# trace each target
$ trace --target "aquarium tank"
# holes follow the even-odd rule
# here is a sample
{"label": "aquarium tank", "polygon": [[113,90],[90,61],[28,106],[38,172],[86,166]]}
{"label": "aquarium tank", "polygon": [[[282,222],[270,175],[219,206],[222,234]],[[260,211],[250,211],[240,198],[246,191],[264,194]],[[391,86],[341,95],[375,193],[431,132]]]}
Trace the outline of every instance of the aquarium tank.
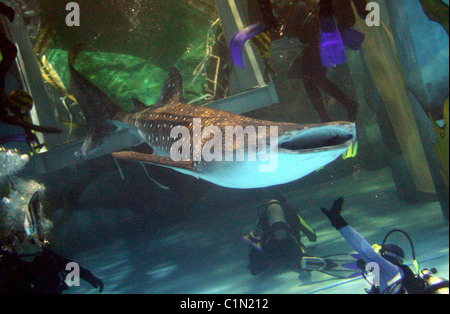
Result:
{"label": "aquarium tank", "polygon": [[165,294],[175,309],[281,309],[277,297],[301,294],[448,294],[449,260],[449,100],[449,0],[0,0],[0,192],[0,294]]}

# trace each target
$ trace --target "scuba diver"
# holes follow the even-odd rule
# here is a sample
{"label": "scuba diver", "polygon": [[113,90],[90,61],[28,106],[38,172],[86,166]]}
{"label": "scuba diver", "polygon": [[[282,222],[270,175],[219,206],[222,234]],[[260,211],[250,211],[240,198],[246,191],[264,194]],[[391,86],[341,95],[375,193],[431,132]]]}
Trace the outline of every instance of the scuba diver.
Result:
{"label": "scuba diver", "polygon": [[281,195],[264,203],[264,210],[259,217],[256,228],[250,231],[249,235],[242,237],[249,245],[249,264],[248,268],[252,275],[256,276],[263,272],[276,261],[282,259],[286,259],[294,262],[299,268],[301,259],[306,253],[305,247],[301,242],[301,231],[307,236],[310,242],[317,242],[317,237],[315,233],[298,214],[295,208],[287,204],[286,200]]}
{"label": "scuba diver", "polygon": [[[12,65],[14,62],[17,55],[17,47],[9,39],[4,32],[0,23],[0,51],[1,55],[0,64],[0,91],[1,95],[0,102],[0,117],[6,117],[7,115],[6,107],[5,82],[5,78]],[[15,11],[10,7],[0,2],[0,14],[5,16],[9,19],[11,23],[15,20]]]}
{"label": "scuba diver", "polygon": [[4,123],[21,127],[24,129],[26,141],[29,145],[31,151],[40,149],[45,146],[45,143],[41,144],[34,133],[37,132],[52,134],[59,134],[63,132],[59,129],[54,127],[50,127],[34,125],[31,120],[31,115],[30,113],[33,106],[33,100],[29,94],[22,90],[17,90],[13,91],[7,96],[4,95],[4,90],[0,91],[2,95],[2,102],[0,116],[0,123]]}
{"label": "scuba diver", "polygon": [[[6,76],[15,61],[18,51],[16,45],[9,40],[0,25],[0,50],[1,54],[0,65],[0,122],[22,127],[24,129],[26,141],[29,145],[32,152],[41,149],[45,144],[40,144],[34,132],[35,131],[53,134],[61,133],[60,128],[37,126],[32,123],[30,113],[33,105],[33,101],[30,95],[23,91],[13,91],[7,97],[5,89],[5,84]],[[0,2],[0,14],[5,15],[12,23],[15,18],[15,11],[10,7]]]}
{"label": "scuba diver", "polygon": [[[51,250],[48,242],[45,238],[45,232],[48,227],[48,223],[43,217],[40,199],[40,190],[33,194],[28,203],[25,219],[20,222],[12,228],[7,228],[9,232],[3,246],[0,251],[0,294],[60,294],[69,288],[65,281],[69,271],[65,269],[72,261],[63,256],[56,253]],[[81,267],[79,268],[79,276],[101,292],[103,291],[103,282],[89,271]],[[16,209],[17,212],[15,216],[23,217],[21,209]],[[4,199],[2,205],[8,204],[10,207],[12,202]],[[8,185],[9,189],[15,189],[12,185]]]}
{"label": "scuba diver", "polygon": [[[366,291],[371,294],[448,294],[449,283],[448,280],[432,276],[436,273],[435,269],[420,271],[415,256],[414,248],[411,239],[404,231],[398,230],[391,231],[384,239],[382,246],[372,246],[344,220],[341,214],[343,208],[344,200],[342,197],[335,201],[330,211],[322,207],[322,212],[327,216],[331,223],[342,235],[348,244],[349,244],[357,251],[361,258],[358,265],[363,272],[369,267],[372,271],[375,264],[379,270],[379,278],[375,278],[375,283],[370,291]],[[406,265],[403,262],[405,255],[403,249],[397,245],[386,243],[389,236],[395,232],[400,232],[407,236],[412,248],[414,263],[417,269],[417,275]]]}
{"label": "scuba diver", "polygon": [[[32,124],[31,111],[33,104],[33,100],[29,94],[22,90],[15,90],[8,95],[7,107],[14,118],[15,117],[18,121],[22,121],[30,125]],[[38,139],[36,135],[34,130],[26,127],[24,127],[25,135],[25,141],[28,145],[32,153],[37,152],[45,146],[45,144],[41,144]]]}
{"label": "scuba diver", "polygon": [[[332,33],[336,27],[335,20],[337,21],[337,28],[342,33],[354,26],[356,19],[351,0],[322,0],[318,3],[314,0],[297,0],[293,1],[283,0],[272,0],[275,6],[275,10],[281,22],[277,21],[272,10],[271,0],[252,0],[258,1],[260,10],[263,15],[264,30],[272,33],[275,29],[279,35],[276,39],[286,36],[292,38],[299,38],[303,45],[302,52],[292,64],[288,77],[292,79],[302,79],[309,98],[320,119],[324,123],[333,121],[326,109],[321,89],[337,100],[344,106],[348,114],[349,121],[356,122],[359,108],[358,103],[350,98],[333,82],[327,78],[328,69],[324,64],[323,44],[322,36],[325,31]],[[361,18],[366,18],[367,14],[366,7],[366,0],[352,0]],[[332,50],[328,49],[328,54],[335,54]],[[250,15],[250,20],[255,19],[254,15]],[[343,46],[341,53],[345,54]],[[351,38],[349,42],[355,41]],[[328,58],[334,59],[329,55]]]}

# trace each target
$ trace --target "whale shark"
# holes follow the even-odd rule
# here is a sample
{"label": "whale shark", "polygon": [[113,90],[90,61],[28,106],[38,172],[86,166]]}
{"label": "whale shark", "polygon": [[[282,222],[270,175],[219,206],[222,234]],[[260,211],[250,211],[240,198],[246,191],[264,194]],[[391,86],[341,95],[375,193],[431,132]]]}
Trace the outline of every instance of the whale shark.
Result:
{"label": "whale shark", "polygon": [[74,67],[77,51],[71,51],[69,58],[72,91],[86,117],[89,128],[88,135],[77,155],[81,159],[89,158],[101,147],[106,145],[116,132],[124,130],[131,132],[143,143],[148,144],[153,150],[152,155],[131,151],[114,152],[113,155],[118,159],[165,167],[226,188],[243,189],[253,189],[279,185],[295,181],[331,163],[341,156],[357,139],[356,127],[354,123],[342,121],[323,124],[299,124],[274,122],[256,119],[221,110],[189,104],[184,101],[182,79],[180,71],[174,68],[169,72],[158,101],[150,107],[135,100],[135,108],[130,112],[121,111],[108,95],[79,73]]}

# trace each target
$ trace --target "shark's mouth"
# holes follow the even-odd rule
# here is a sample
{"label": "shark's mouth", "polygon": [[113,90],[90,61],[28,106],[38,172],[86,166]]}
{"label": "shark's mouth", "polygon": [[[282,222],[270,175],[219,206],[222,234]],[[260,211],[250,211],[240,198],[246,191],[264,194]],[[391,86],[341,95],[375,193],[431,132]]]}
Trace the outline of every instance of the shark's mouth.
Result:
{"label": "shark's mouth", "polygon": [[341,148],[344,146],[349,146],[356,138],[356,132],[353,124],[337,125],[326,125],[318,127],[306,128],[301,131],[292,132],[284,139],[280,140],[279,149],[295,152],[300,152],[308,150],[327,150]]}

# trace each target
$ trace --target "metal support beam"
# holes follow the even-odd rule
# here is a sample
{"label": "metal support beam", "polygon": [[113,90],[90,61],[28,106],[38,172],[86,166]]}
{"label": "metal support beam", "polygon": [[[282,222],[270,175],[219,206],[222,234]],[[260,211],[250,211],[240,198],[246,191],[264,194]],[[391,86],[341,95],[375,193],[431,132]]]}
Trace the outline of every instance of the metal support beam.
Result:
{"label": "metal support beam", "polygon": [[[83,144],[84,140],[56,147],[46,152],[35,155],[30,160],[28,171],[41,174],[59,170],[82,162],[83,161],[75,157],[75,153],[78,152]],[[108,145],[102,148],[89,158],[90,159],[96,158],[113,153],[114,152],[139,145],[141,141],[129,132],[123,131],[114,136],[108,143]]]}
{"label": "metal support beam", "polygon": [[256,110],[261,108],[266,107],[279,102],[278,96],[276,92],[274,84],[270,83],[271,84],[256,88],[221,100],[215,101],[207,106],[214,109],[224,110],[238,114],[241,114]]}

